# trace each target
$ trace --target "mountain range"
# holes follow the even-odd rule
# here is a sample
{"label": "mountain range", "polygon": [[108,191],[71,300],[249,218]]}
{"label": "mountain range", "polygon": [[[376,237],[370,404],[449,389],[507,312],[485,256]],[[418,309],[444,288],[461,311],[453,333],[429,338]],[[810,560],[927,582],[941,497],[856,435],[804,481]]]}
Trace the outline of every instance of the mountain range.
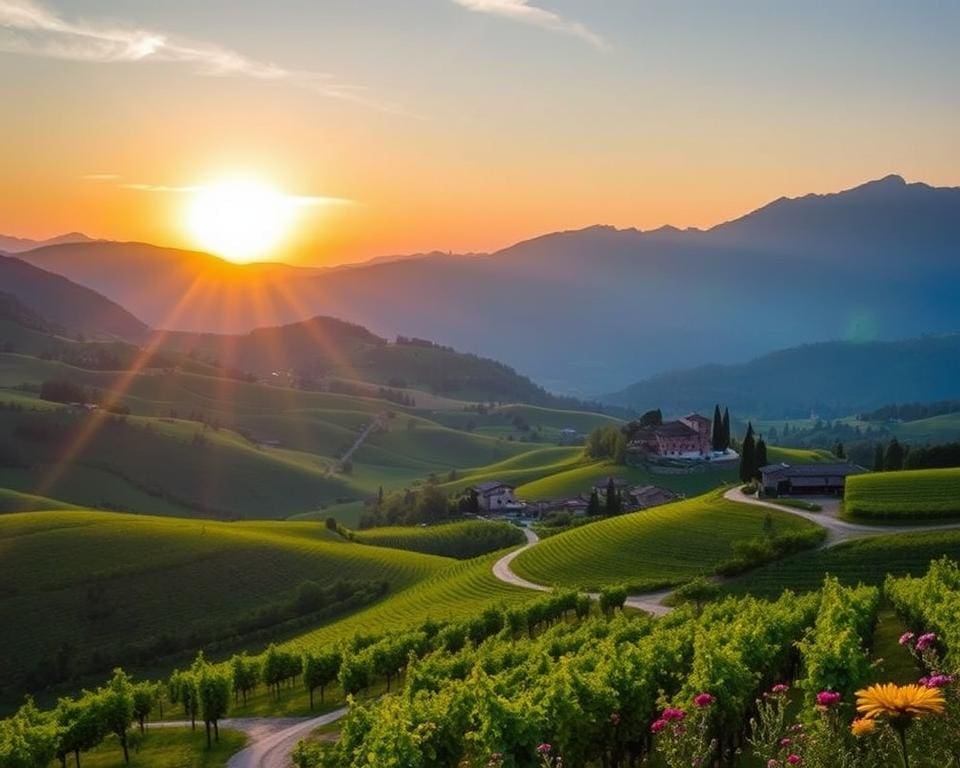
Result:
{"label": "mountain range", "polygon": [[487,255],[431,254],[324,270],[269,264],[233,265],[209,255],[142,244],[92,242],[51,245],[20,253],[21,258],[94,289],[137,314],[152,327],[234,334],[298,321],[321,314],[361,324],[376,334],[422,336],[468,351],[502,360],[554,391],[582,394],[609,392],[657,373],[708,363],[740,363],[770,351],[821,340],[885,340],[960,330],[960,306],[953,295],[960,280],[960,189],[935,187],[890,176],[842,192],[778,200],[738,219],[707,230],[663,228],[647,232],[603,226],[545,235]]}

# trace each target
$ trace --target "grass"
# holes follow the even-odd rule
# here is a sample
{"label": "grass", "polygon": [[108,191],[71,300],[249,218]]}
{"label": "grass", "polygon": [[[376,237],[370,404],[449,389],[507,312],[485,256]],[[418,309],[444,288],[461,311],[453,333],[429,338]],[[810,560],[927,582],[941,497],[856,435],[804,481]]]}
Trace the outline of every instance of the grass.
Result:
{"label": "grass", "polygon": [[[202,725],[195,732],[187,728],[151,728],[141,737],[138,732],[131,731],[130,739],[137,745],[131,748],[129,768],[223,768],[227,763],[229,757],[243,748],[247,740],[245,735],[239,732],[221,728],[219,742],[215,742],[209,751],[206,747],[206,737]],[[85,768],[125,768],[122,750],[114,737],[109,737],[98,747],[82,755],[81,765]],[[51,763],[51,768],[56,768],[60,763]]]}
{"label": "grass", "polygon": [[832,462],[838,460],[829,451],[817,449],[789,448],[769,445],[767,453],[768,463],[773,464],[781,463],[794,464],[804,464],[822,462]]}
{"label": "grass", "polygon": [[510,523],[476,520],[449,523],[424,527],[387,527],[358,531],[352,534],[354,540],[364,544],[464,559],[474,557],[524,543],[525,537],[520,529]]}
{"label": "grass", "polygon": [[20,492],[5,488],[0,488],[0,513],[32,511],[81,509],[81,507],[54,499]]}
{"label": "grass", "polygon": [[[136,667],[138,659],[150,661],[162,650],[182,648],[189,655],[208,638],[229,645],[264,646],[270,637],[249,630],[241,635],[236,623],[272,606],[293,604],[306,580],[329,586],[341,580],[387,582],[392,596],[456,564],[448,558],[346,542],[317,523],[268,522],[226,523],[84,511],[53,511],[0,516],[0,616],[0,641],[5,661],[0,687],[21,691],[38,688],[58,665],[74,676],[121,664]],[[288,637],[302,630],[302,624],[273,624],[273,634]],[[330,620],[330,616],[306,614],[307,626]]]}
{"label": "grass", "polygon": [[528,499],[550,499],[571,497],[590,492],[594,485],[603,481],[609,476],[623,479],[631,485],[657,485],[688,496],[695,496],[734,480],[736,476],[736,467],[729,470],[710,470],[693,474],[677,475],[653,473],[644,468],[619,465],[602,461],[589,463],[560,471],[522,485],[517,490],[518,496]]}
{"label": "grass", "polygon": [[949,468],[864,474],[848,478],[844,498],[844,509],[846,514],[854,518],[904,521],[928,519],[944,519],[960,517],[960,468]]}
{"label": "grass", "polygon": [[760,597],[777,597],[785,588],[797,591],[811,591],[820,587],[824,575],[829,573],[845,584],[864,583],[874,585],[881,585],[886,574],[903,575],[923,575],[932,560],[945,555],[954,559],[960,558],[960,531],[944,531],[889,534],[852,540],[827,548],[799,553],[762,567],[726,583],[723,590],[735,594],[753,594]]}
{"label": "grass", "polygon": [[619,583],[627,584],[633,592],[677,584],[696,576],[711,572],[715,566],[731,557],[733,542],[763,536],[768,513],[776,535],[809,530],[815,525],[787,512],[781,513],[724,500],[720,490],[699,497],[593,523],[553,536],[520,555],[513,563],[513,570],[519,575],[538,583],[573,587],[590,588]]}
{"label": "grass", "polygon": [[813,502],[802,499],[778,497],[772,498],[764,498],[764,501],[781,506],[799,509],[810,512],[817,512],[822,511],[822,506]]}

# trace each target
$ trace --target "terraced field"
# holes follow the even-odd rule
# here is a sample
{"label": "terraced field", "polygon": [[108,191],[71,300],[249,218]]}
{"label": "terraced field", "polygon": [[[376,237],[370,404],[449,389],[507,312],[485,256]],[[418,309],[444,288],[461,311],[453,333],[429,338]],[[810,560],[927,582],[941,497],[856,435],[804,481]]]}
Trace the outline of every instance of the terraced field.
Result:
{"label": "terraced field", "polygon": [[960,531],[909,533],[892,534],[852,540],[829,548],[799,553],[759,568],[724,584],[724,590],[734,594],[752,594],[765,597],[777,596],[785,589],[800,591],[813,591],[821,586],[824,575],[828,573],[851,585],[861,582],[867,584],[880,585],[888,572],[897,575],[920,575],[925,573],[931,561],[945,555],[953,559],[960,559]]}
{"label": "terraced field", "polygon": [[512,568],[516,574],[535,583],[592,589],[609,584],[625,584],[636,593],[676,584],[698,575],[711,572],[716,565],[730,558],[732,542],[763,536],[768,515],[775,535],[815,530],[817,526],[794,515],[728,501],[718,491],[695,498],[585,525],[551,537],[523,553],[513,561]]}
{"label": "terraced field", "polygon": [[824,461],[828,462],[838,460],[829,451],[814,449],[792,448],[773,446],[768,446],[767,452],[768,462],[772,464],[776,463],[803,464],[820,462]]}
{"label": "terraced field", "polygon": [[546,448],[533,448],[511,458],[492,464],[460,473],[458,479],[441,484],[442,489],[449,494],[457,493],[468,487],[487,480],[496,480],[518,486],[577,467],[590,462],[583,458],[582,447],[548,447]]}
{"label": "terraced field", "polygon": [[473,520],[423,527],[388,527],[359,531],[353,534],[354,541],[375,546],[419,552],[462,559],[466,559],[525,543],[524,533],[517,527],[509,523]]}
{"label": "terraced field", "polygon": [[946,519],[960,517],[960,468],[951,468],[863,474],[848,478],[844,501],[844,513],[854,518],[887,521]]}
{"label": "terraced field", "polygon": [[441,620],[475,616],[489,605],[510,605],[530,601],[543,596],[539,593],[507,584],[496,579],[492,573],[492,565],[504,552],[499,552],[447,566],[413,586],[381,602],[342,619],[301,635],[286,644],[296,648],[317,647],[357,634],[366,634],[418,626],[428,619]]}
{"label": "terraced field", "polygon": [[[325,587],[343,580],[368,583],[386,581],[391,595],[446,569],[455,562],[447,558],[346,542],[317,523],[222,523],[85,511],[53,511],[0,516],[0,613],[0,642],[5,660],[0,686],[35,677],[60,664],[69,670],[86,671],[100,659],[106,664],[127,663],[141,651],[136,644],[168,638],[170,647],[190,648],[199,638],[240,640],[238,627],[266,610],[296,603],[306,581]],[[312,623],[330,619],[319,615]]]}

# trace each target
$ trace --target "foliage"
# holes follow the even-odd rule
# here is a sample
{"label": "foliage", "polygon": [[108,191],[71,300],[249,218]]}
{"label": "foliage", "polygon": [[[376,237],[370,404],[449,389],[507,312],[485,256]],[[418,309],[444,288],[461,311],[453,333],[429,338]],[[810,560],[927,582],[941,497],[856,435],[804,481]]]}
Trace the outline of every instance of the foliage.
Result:
{"label": "foliage", "polygon": [[467,559],[523,543],[525,539],[521,530],[509,523],[494,521],[462,521],[422,527],[395,527],[375,528],[354,533],[352,539],[361,543],[462,559]]}
{"label": "foliage", "polygon": [[867,474],[848,477],[844,502],[845,513],[858,517],[887,520],[945,519],[960,516],[960,468],[954,469],[936,469]]}

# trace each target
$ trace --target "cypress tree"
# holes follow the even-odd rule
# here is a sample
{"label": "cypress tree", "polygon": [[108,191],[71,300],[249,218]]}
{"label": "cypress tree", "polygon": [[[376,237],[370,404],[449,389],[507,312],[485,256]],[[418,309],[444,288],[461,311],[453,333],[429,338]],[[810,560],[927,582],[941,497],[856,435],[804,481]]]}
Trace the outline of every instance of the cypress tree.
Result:
{"label": "cypress tree", "polygon": [[759,476],[759,469],[767,465],[767,446],[762,436],[760,436],[755,447],[754,470],[754,476]]}
{"label": "cypress tree", "polygon": [[730,446],[731,441],[730,420],[729,410],[725,406],[722,422],[722,445],[721,450],[727,450]]}
{"label": "cypress tree", "polygon": [[723,427],[719,404],[716,404],[712,424],[712,447],[714,451],[718,451],[723,450]]}
{"label": "cypress tree", "polygon": [[899,443],[896,438],[892,438],[886,449],[883,466],[886,471],[895,471],[903,469],[904,453],[904,449]]}
{"label": "cypress tree", "polygon": [[840,459],[846,459],[845,449],[842,442],[838,441],[834,447],[833,452],[836,457]]}
{"label": "cypress tree", "polygon": [[884,469],[884,447],[882,443],[878,443],[875,448],[873,470],[876,472],[882,472]]}
{"label": "cypress tree", "polygon": [[610,516],[620,514],[620,499],[613,476],[608,478],[606,493],[606,514]]}
{"label": "cypress tree", "polygon": [[594,487],[591,493],[586,512],[587,516],[597,516],[601,514],[601,508],[597,491]]}
{"label": "cypress tree", "polygon": [[742,443],[739,475],[742,482],[747,483],[751,481],[754,477],[756,466],[756,447],[752,423],[748,423],[747,431]]}

